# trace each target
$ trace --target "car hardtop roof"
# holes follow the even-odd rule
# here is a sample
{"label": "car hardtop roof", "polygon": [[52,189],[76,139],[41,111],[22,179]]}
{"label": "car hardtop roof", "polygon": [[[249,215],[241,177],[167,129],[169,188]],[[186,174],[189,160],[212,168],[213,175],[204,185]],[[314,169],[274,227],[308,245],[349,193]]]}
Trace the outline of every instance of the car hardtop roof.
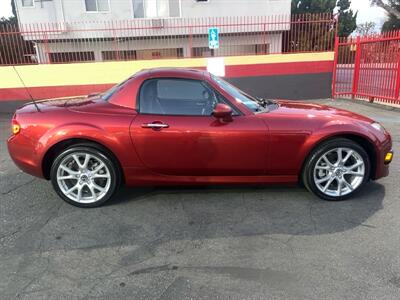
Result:
{"label": "car hardtop roof", "polygon": [[185,68],[159,67],[158,68],[144,69],[137,72],[130,77],[124,82],[130,82],[125,89],[121,89],[114,95],[110,98],[109,102],[113,104],[125,107],[134,108],[136,107],[136,100],[132,103],[131,95],[135,93],[136,95],[144,81],[151,79],[164,78],[180,78],[184,79],[205,80],[209,80],[211,75],[205,70]]}
{"label": "car hardtop roof", "polygon": [[208,72],[204,70],[195,69],[183,68],[161,67],[156,68],[148,69],[147,70],[147,76],[150,77],[177,77],[181,78],[200,79],[204,79],[205,76]]}

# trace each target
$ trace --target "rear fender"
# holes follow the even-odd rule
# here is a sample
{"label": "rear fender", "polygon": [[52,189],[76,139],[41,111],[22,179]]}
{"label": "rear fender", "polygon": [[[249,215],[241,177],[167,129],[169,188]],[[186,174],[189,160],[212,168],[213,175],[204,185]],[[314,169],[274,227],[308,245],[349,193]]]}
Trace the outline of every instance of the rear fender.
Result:
{"label": "rear fender", "polygon": [[58,143],[72,139],[80,139],[95,142],[103,146],[113,153],[120,162],[123,168],[127,168],[136,166],[141,163],[137,159],[129,134],[129,126],[127,129],[125,135],[117,134],[105,130],[98,126],[85,123],[78,122],[74,123],[64,124],[63,125],[55,127],[47,132],[40,138],[35,150],[40,156],[42,160],[49,149]]}

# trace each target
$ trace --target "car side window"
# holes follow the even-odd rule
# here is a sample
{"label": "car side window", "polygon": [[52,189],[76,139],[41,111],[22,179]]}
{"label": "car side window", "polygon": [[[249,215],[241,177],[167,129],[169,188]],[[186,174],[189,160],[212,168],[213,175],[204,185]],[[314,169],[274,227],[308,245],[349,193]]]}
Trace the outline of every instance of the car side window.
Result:
{"label": "car side window", "polygon": [[159,78],[155,79],[149,79],[144,82],[140,90],[139,107],[140,113],[145,114],[177,115],[198,116],[210,116],[216,104],[222,102],[217,95],[207,84],[200,80],[173,78]]}

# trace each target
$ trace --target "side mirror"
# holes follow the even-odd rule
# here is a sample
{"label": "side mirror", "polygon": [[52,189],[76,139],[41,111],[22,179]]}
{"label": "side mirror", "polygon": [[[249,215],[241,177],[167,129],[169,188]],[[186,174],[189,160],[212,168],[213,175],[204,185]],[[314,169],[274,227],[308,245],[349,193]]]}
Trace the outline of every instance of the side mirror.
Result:
{"label": "side mirror", "polygon": [[218,103],[215,107],[212,114],[215,118],[222,120],[224,122],[229,122],[233,121],[232,116],[232,110],[228,105],[220,103]]}

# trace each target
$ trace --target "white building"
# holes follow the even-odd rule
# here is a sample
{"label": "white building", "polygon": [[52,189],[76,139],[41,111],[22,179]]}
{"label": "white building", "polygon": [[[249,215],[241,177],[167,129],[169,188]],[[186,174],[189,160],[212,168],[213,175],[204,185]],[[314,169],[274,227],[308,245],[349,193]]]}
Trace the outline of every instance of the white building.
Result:
{"label": "white building", "polygon": [[[281,52],[282,31],[289,29],[290,24],[281,21],[290,21],[290,0],[14,0],[24,38],[35,43],[39,62],[88,61],[100,61],[120,59],[150,59],[154,58],[216,56]],[[220,34],[220,48],[212,51],[208,47],[208,29],[211,25],[218,27]]]}

